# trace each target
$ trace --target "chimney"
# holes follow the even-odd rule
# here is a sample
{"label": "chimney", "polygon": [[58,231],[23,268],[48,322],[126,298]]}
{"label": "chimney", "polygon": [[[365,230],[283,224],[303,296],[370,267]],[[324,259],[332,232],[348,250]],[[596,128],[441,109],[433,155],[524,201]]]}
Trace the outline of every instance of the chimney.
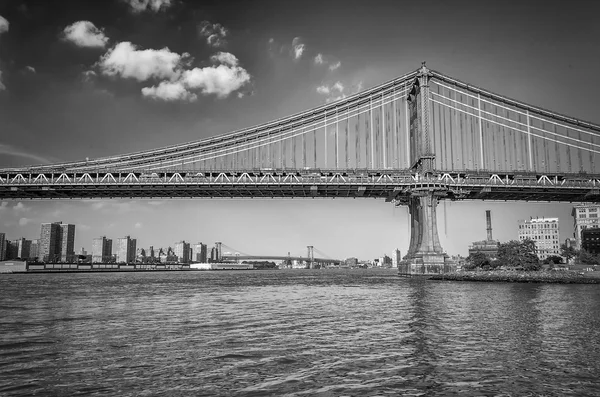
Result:
{"label": "chimney", "polygon": [[491,215],[491,211],[490,210],[486,210],[486,214],[487,232],[487,240],[489,241],[493,240],[492,235]]}

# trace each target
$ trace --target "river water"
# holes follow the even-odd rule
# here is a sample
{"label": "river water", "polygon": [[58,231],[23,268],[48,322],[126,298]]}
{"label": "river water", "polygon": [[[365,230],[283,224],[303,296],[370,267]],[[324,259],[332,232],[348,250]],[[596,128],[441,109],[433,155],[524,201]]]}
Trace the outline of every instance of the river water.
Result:
{"label": "river water", "polygon": [[346,396],[422,395],[507,396],[600,396],[600,285],[565,285],[441,282],[399,278],[393,270],[285,270],[275,271],[0,275],[0,396],[56,395],[181,396]]}

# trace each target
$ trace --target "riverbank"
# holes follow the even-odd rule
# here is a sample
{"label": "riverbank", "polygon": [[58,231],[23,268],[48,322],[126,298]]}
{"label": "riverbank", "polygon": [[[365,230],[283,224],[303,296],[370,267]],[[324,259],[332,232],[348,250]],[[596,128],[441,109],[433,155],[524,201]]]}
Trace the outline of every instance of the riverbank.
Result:
{"label": "riverbank", "polygon": [[430,276],[428,280],[461,281],[490,282],[506,282],[529,283],[548,283],[571,284],[600,284],[600,275],[591,275],[587,276],[571,271],[521,271],[499,270],[493,271],[467,271],[455,272]]}

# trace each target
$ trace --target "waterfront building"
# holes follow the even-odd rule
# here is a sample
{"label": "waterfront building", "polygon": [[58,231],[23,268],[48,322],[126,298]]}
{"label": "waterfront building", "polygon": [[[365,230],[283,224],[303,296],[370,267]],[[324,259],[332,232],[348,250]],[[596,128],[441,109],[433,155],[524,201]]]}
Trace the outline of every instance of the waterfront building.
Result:
{"label": "waterfront building", "polygon": [[600,212],[600,204],[586,203],[584,204],[579,204],[575,205],[572,211],[572,215],[574,219],[574,235],[576,242],[576,249],[581,249],[582,247],[581,235],[583,230],[590,228],[600,228],[600,220],[599,216]]}
{"label": "waterfront building", "polygon": [[596,228],[590,228],[582,230],[581,235],[581,249],[593,254],[600,254],[600,228],[594,227]]}
{"label": "waterfront building", "polygon": [[195,261],[201,263],[207,263],[207,244],[204,244],[200,242],[198,242],[195,246],[194,250],[195,252]]}
{"label": "waterfront building", "polygon": [[92,240],[92,263],[106,263],[111,262],[112,256],[112,239],[107,239],[105,235]]}
{"label": "waterfront building", "polygon": [[492,231],[491,212],[490,210],[486,210],[486,227],[487,235],[486,240],[474,241],[469,247],[468,251],[469,255],[476,253],[482,253],[491,260],[497,259],[499,245],[499,241],[493,239]]}
{"label": "waterfront building", "polygon": [[137,248],[136,251],[136,262],[141,263],[146,263],[148,262],[148,258],[146,254],[146,250],[143,248]]}
{"label": "waterfront building", "polygon": [[52,223],[42,223],[39,242],[39,250],[38,257],[40,261],[53,263],[60,261],[61,238],[60,240],[61,226],[62,222],[56,222]]}
{"label": "waterfront building", "polygon": [[0,233],[0,261],[2,261],[6,259],[6,238],[5,233]]}
{"label": "waterfront building", "polygon": [[16,258],[21,258],[19,259],[25,260],[30,258],[31,240],[28,240],[24,238],[19,238],[21,239],[15,240],[17,252],[16,253]]}
{"label": "waterfront building", "polygon": [[59,242],[60,258],[61,262],[71,263],[75,262],[74,239],[75,241],[75,224],[61,224],[59,234],[60,244]]}
{"label": "waterfront building", "polygon": [[28,260],[29,259],[35,259],[39,257],[39,240],[37,239],[33,239],[35,240],[31,240],[29,256]]}
{"label": "waterfront building", "polygon": [[136,246],[136,239],[131,239],[130,236],[125,236],[125,237],[117,239],[116,250],[116,263],[131,263],[135,262]]}
{"label": "waterfront building", "polygon": [[215,243],[216,255],[216,262],[221,262],[222,260],[222,244],[221,242],[217,242]]}
{"label": "waterfront building", "polygon": [[191,253],[190,244],[182,240],[182,241],[175,243],[174,252],[174,253],[177,258],[177,262],[182,263],[189,263],[191,258]]}
{"label": "waterfront building", "polygon": [[520,220],[518,232],[520,242],[521,240],[530,239],[534,241],[536,245],[537,255],[540,260],[544,260],[549,256],[560,256],[559,223],[559,218],[532,218],[529,220]]}
{"label": "waterfront building", "polygon": [[7,239],[6,244],[6,260],[13,260],[18,258],[18,244],[19,240],[8,241]]}
{"label": "waterfront building", "polygon": [[395,249],[392,253],[392,267],[398,267],[401,261],[402,257],[401,258],[401,253],[399,249]]}

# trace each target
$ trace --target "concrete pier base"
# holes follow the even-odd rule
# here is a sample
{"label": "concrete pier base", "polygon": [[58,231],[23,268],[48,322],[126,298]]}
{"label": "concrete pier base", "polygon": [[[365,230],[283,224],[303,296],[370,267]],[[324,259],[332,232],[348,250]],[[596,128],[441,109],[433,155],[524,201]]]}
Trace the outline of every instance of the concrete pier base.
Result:
{"label": "concrete pier base", "polygon": [[411,238],[408,252],[399,266],[399,273],[403,275],[424,275],[439,274],[451,271],[450,266],[447,262],[448,255],[444,253],[439,240],[437,225],[436,211],[438,200],[437,191],[416,191],[409,199],[409,209],[411,221]]}

